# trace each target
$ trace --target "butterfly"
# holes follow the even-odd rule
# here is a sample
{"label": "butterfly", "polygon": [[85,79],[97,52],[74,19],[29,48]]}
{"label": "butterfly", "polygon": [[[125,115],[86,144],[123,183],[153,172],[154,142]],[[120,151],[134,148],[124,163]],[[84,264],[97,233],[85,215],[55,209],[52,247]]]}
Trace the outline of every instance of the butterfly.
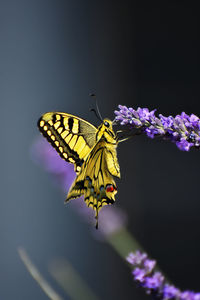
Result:
{"label": "butterfly", "polygon": [[57,151],[64,160],[70,163],[74,164],[74,168],[77,175],[70,188],[65,202],[77,197],[84,196],[84,200],[87,206],[92,208],[95,212],[96,224],[96,228],[98,228],[98,214],[101,208],[105,205],[113,204],[115,200],[115,196],[117,192],[117,188],[113,176],[120,178],[120,169],[117,157],[116,149],[119,141],[113,130],[113,122],[108,119],[104,119],[98,128],[86,121],[76,116],[67,113],[59,112],[46,112],[38,121],[38,126],[40,131],[43,135]]}

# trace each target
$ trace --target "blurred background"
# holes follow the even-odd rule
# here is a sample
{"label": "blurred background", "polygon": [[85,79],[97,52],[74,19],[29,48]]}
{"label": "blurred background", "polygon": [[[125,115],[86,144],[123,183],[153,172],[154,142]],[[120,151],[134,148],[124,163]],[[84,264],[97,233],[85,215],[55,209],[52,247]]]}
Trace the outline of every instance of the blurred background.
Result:
{"label": "blurred background", "polygon": [[[33,299],[44,300],[48,298],[26,270],[17,253],[18,246],[24,247],[41,272],[58,292],[66,299],[71,299],[55,283],[48,271],[48,264],[55,258],[66,258],[100,299],[151,299],[133,284],[130,268],[107,243],[96,240],[91,233],[91,227],[71,207],[63,205],[66,193],[54,185],[48,174],[31,160],[30,151],[32,144],[39,134],[36,124],[38,119],[44,112],[56,110],[71,113],[86,119],[92,123],[98,125],[98,119],[88,110],[94,106],[94,101],[89,97],[89,93],[96,93],[101,113],[105,117],[114,118],[114,111],[119,103],[136,108],[141,107],[155,108],[164,115],[175,115],[182,112],[200,114],[199,9],[187,1],[94,1],[42,0],[28,1],[0,0],[0,56],[1,161],[0,258],[0,299]],[[126,213],[128,218],[128,230],[142,245],[152,258],[157,260],[160,267],[175,285],[183,289],[193,289],[199,292],[200,240],[199,151],[182,152],[171,142],[150,139],[145,136],[137,136],[133,139],[118,145],[118,156],[121,168],[121,178],[118,182],[118,190],[116,205]]]}

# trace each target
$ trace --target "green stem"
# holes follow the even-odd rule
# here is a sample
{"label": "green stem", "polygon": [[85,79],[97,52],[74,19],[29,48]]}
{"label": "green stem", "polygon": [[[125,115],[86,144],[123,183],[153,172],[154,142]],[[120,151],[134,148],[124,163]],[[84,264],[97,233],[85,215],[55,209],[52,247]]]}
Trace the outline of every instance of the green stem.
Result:
{"label": "green stem", "polygon": [[133,251],[139,250],[143,251],[143,250],[140,244],[136,241],[125,227],[124,227],[115,233],[109,236],[107,240],[108,242],[123,259],[125,259],[130,252],[135,252]]}
{"label": "green stem", "polygon": [[57,282],[70,297],[70,299],[77,300],[100,300],[97,297],[89,287],[86,283],[67,260],[56,260],[52,262],[51,262],[49,266],[50,273]]}
{"label": "green stem", "polygon": [[28,271],[31,275],[34,278],[41,288],[45,293],[51,300],[63,300],[63,298],[55,291],[41,274],[39,271],[30,259],[27,253],[26,252],[23,248],[19,248],[18,251],[20,257],[26,267]]}

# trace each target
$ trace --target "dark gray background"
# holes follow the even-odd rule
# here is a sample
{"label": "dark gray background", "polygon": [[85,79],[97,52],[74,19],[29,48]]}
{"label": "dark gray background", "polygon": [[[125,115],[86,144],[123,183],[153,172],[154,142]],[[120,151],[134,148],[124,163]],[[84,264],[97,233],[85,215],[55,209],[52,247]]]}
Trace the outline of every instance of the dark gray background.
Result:
{"label": "dark gray background", "polygon": [[[63,202],[65,195],[54,187],[48,175],[30,160],[30,146],[39,134],[35,124],[42,113],[53,110],[63,111],[78,115],[98,125],[95,115],[89,113],[92,100],[87,96],[91,92],[96,92],[102,115],[113,118],[113,112],[119,103],[135,107],[158,108],[158,112],[166,115],[179,113],[183,111],[200,115],[199,62],[199,10],[187,1],[165,1],[158,4],[151,1],[65,1],[40,0],[28,1],[0,0],[0,42],[1,164],[0,255],[0,299],[48,299],[27,272],[17,255],[17,246],[23,246],[46,277],[50,279],[47,270],[47,264],[53,257],[67,257],[101,299],[147,299],[143,292],[135,288],[128,267],[106,243],[101,243],[93,239],[89,227],[69,208],[64,208]],[[140,136],[120,145],[118,151],[122,175],[122,179],[118,185],[117,205],[127,212],[129,221],[128,229],[142,244],[151,256],[157,259],[160,266],[172,281],[182,289],[193,289],[200,290],[199,282],[200,252],[200,220],[199,171],[200,167],[199,152],[194,150],[188,153],[181,152],[170,142],[153,140]]]}

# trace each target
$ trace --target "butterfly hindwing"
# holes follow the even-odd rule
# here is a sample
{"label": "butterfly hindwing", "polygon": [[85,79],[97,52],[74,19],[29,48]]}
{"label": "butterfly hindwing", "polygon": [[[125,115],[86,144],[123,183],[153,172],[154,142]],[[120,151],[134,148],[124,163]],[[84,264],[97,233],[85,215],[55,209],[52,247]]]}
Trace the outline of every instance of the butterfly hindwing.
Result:
{"label": "butterfly hindwing", "polygon": [[68,162],[73,163],[75,167],[75,170],[78,174],[81,166],[91,150],[91,149],[95,143],[95,139],[97,128],[88,122],[82,119],[72,115],[66,113],[54,112],[48,112],[39,119],[38,124],[39,129],[42,133],[56,150],[62,158]]}
{"label": "butterfly hindwing", "polygon": [[88,207],[92,207],[96,212],[96,218],[98,217],[98,213],[101,208],[105,205],[114,203],[115,199],[115,195],[117,192],[116,184],[112,176],[120,177],[120,172],[116,154],[116,151],[114,146],[108,148],[106,142],[102,140],[97,143],[91,151],[83,165],[80,172],[74,182],[68,194],[66,201],[84,195],[84,199]]}

